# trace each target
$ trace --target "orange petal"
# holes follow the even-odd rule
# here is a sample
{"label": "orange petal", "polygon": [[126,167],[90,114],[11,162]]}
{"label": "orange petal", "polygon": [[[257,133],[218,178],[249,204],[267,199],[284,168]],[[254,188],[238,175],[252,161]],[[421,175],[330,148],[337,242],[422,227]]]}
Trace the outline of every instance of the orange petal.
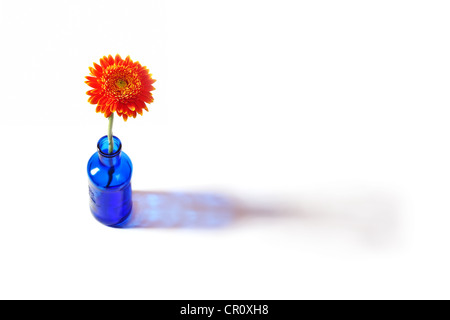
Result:
{"label": "orange petal", "polygon": [[108,99],[104,96],[103,96],[99,99],[98,104],[102,105],[106,104],[106,103]]}
{"label": "orange petal", "polygon": [[149,103],[153,102],[153,98],[151,93],[149,92],[145,92],[145,91],[140,93],[139,98],[141,98],[144,102]]}
{"label": "orange petal", "polygon": [[145,76],[141,76],[141,81],[144,83],[148,84],[152,84],[156,81],[153,79],[149,77],[151,76],[147,75],[143,75]]}
{"label": "orange petal", "polygon": [[99,100],[99,96],[95,95],[96,96],[91,96],[88,101],[92,104],[97,104],[98,100]]}
{"label": "orange petal", "polygon": [[134,111],[136,109],[134,105],[134,104],[129,103],[128,105],[127,103],[127,108],[132,111]]}
{"label": "orange petal", "polygon": [[113,99],[109,98],[106,100],[106,105],[108,106],[112,106],[110,105],[117,102]]}
{"label": "orange petal", "polygon": [[114,57],[113,59],[112,55],[108,55],[108,59],[109,65],[114,65]]}
{"label": "orange petal", "polygon": [[97,89],[99,88],[95,88],[93,89],[88,91],[87,94],[93,96],[93,95],[97,95],[101,96],[102,95],[101,90]]}
{"label": "orange petal", "polygon": [[141,100],[137,99],[136,101],[135,99],[135,103],[144,110],[148,111],[148,109],[145,103],[146,102],[144,102]]}
{"label": "orange petal", "polygon": [[110,110],[113,114],[116,110],[117,108],[117,102],[115,102],[111,104],[110,106]]}
{"label": "orange petal", "polygon": [[117,113],[123,113],[123,105],[119,100],[116,104],[116,109]]}
{"label": "orange petal", "polygon": [[123,61],[119,54],[116,54],[115,59],[115,64],[118,64]]}
{"label": "orange petal", "polygon": [[143,107],[141,107],[136,104],[135,105],[136,109],[135,109],[138,114],[143,115],[142,108]]}
{"label": "orange petal", "polygon": [[145,109],[146,105],[144,101],[137,99],[136,98],[135,103],[139,108],[144,109]]}
{"label": "orange petal", "polygon": [[105,104],[103,105],[101,105],[101,112],[104,113],[108,110],[108,106]]}
{"label": "orange petal", "polygon": [[110,65],[108,64],[106,56],[104,56],[104,57],[100,59],[101,66],[105,69]]}
{"label": "orange petal", "polygon": [[101,110],[101,106],[99,105],[97,105],[96,110],[96,111],[98,114]]}
{"label": "orange petal", "polygon": [[108,110],[107,109],[104,113],[104,115],[107,119],[108,118],[110,117],[112,113]]}
{"label": "orange petal", "polygon": [[146,91],[141,91],[139,94],[139,95],[142,99],[142,100],[146,102],[148,101],[145,101],[150,99],[150,93]]}
{"label": "orange petal", "polygon": [[93,75],[97,77],[101,77],[101,71],[100,73],[97,69],[90,67],[89,68],[89,69],[92,75]]}
{"label": "orange petal", "polygon": [[128,116],[125,114],[123,114],[123,117],[124,121],[127,121]]}
{"label": "orange petal", "polygon": [[99,83],[90,81],[86,81],[84,82],[90,86],[90,87],[98,89],[101,89],[101,85]]}
{"label": "orange petal", "polygon": [[101,66],[94,62],[95,63],[93,63],[96,70],[100,73],[104,72],[103,71],[103,68]]}
{"label": "orange petal", "polygon": [[130,110],[128,108],[128,104],[123,103],[119,104],[121,105],[122,112],[126,114],[128,114]]}
{"label": "orange petal", "polygon": [[150,84],[145,84],[144,86],[143,84],[143,89],[147,91],[152,91],[156,89]]}

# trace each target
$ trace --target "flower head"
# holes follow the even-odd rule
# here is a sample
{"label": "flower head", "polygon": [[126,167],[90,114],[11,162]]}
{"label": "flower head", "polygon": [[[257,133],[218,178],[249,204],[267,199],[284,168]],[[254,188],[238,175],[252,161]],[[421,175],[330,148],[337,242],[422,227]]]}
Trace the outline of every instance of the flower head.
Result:
{"label": "flower head", "polygon": [[105,55],[100,61],[100,65],[94,62],[94,68],[89,66],[90,76],[86,77],[87,81],[84,81],[93,89],[86,92],[90,96],[88,100],[91,104],[97,104],[96,113],[101,112],[107,118],[115,112],[126,121],[130,117],[135,118],[137,114],[143,115],[143,110],[149,111],[146,105],[152,103],[154,99],[151,92],[155,89],[152,85],[155,81],[147,68],[142,66],[139,62],[133,62],[128,55],[124,60],[117,54],[114,59],[110,54],[107,58]]}

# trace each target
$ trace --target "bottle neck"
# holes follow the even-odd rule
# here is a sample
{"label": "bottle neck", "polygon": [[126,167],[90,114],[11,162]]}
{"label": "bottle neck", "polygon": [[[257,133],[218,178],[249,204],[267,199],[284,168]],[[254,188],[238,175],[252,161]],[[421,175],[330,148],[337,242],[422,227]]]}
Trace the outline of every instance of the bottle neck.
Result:
{"label": "bottle neck", "polygon": [[105,166],[110,167],[116,166],[120,164],[121,156],[121,141],[117,137],[113,136],[113,151],[109,154],[109,144],[108,137],[104,136],[99,140],[97,148],[98,148],[98,154],[100,162]]}
{"label": "bottle neck", "polygon": [[116,155],[111,157],[112,156],[106,156],[100,152],[99,153],[99,159],[101,163],[105,166],[110,167],[116,166],[120,164],[121,157],[121,153],[119,152],[120,153]]}

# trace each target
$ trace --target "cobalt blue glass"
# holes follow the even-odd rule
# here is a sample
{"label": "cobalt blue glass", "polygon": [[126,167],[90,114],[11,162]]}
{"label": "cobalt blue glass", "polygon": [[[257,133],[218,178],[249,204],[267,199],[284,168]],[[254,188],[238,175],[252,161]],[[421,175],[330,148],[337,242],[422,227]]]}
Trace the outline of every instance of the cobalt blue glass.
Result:
{"label": "cobalt blue glass", "polygon": [[131,212],[132,206],[132,197],[131,180],[133,167],[130,159],[122,150],[122,146],[121,142],[117,137],[113,136],[113,149],[112,154],[108,152],[109,146],[108,137],[104,136],[99,140],[97,145],[98,151],[94,153],[88,162],[87,171],[89,179],[90,210],[97,220],[107,226],[118,227],[127,219]]}

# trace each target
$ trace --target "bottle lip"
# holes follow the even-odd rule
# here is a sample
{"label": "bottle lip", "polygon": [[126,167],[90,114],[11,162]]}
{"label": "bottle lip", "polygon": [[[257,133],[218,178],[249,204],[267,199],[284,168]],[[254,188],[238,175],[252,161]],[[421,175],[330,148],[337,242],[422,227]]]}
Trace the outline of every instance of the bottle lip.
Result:
{"label": "bottle lip", "polygon": [[[111,158],[118,156],[120,154],[122,145],[120,139],[115,136],[113,136],[113,142],[114,146],[113,153],[106,153],[102,151],[101,146],[105,139],[107,140],[108,138],[108,136],[106,135],[101,138],[100,138],[98,142],[97,147],[99,153],[102,157]],[[117,143],[117,150],[114,151],[116,143]]]}

